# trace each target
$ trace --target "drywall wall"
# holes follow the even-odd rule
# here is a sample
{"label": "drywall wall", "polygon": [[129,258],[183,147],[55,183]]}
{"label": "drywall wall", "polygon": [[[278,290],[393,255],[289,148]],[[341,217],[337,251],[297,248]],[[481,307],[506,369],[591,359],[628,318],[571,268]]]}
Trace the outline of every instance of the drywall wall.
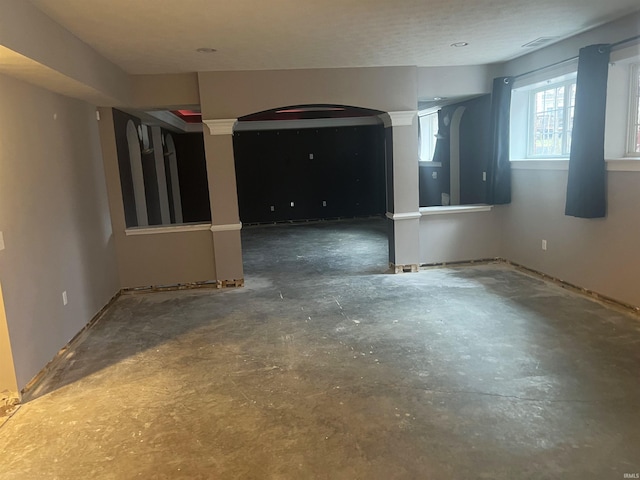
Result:
{"label": "drywall wall", "polygon": [[426,67],[420,67],[417,69],[418,81],[418,99],[421,101],[432,101],[438,97],[443,98],[464,97],[485,94],[491,92],[493,73],[493,66],[489,65],[472,65],[468,66]]}
{"label": "drywall wall", "polygon": [[[638,273],[640,269],[640,256],[638,252],[638,239],[640,235],[640,188],[640,172],[626,172],[608,171],[607,176],[608,204],[607,218],[598,219],[581,219],[564,215],[567,175],[567,170],[532,170],[517,168],[512,170],[512,203],[504,208],[504,239],[503,256],[510,260],[578,286],[594,291],[630,305],[640,306],[640,289],[638,285]],[[547,240],[547,251],[542,250],[542,239]]]}
{"label": "drywall wall", "polygon": [[623,17],[616,21],[608,23],[598,28],[592,29],[526,55],[522,56],[504,64],[501,70],[502,75],[518,75],[577,56],[580,48],[593,44],[606,43],[614,43],[624,39],[640,35],[640,12]]}
{"label": "drywall wall", "polygon": [[202,72],[198,74],[201,107],[204,119],[229,119],[284,106],[311,104],[339,104],[374,109],[387,112],[417,110],[417,80],[416,67],[378,67],[372,68],[319,69],[299,70],[266,71]]}
{"label": "drywall wall", "polygon": [[[19,389],[17,383],[10,340],[4,307],[4,303],[2,291],[2,287],[0,284],[0,402],[5,398],[15,398],[20,397],[18,393]],[[0,407],[2,407],[1,402]]]}
{"label": "drywall wall", "polygon": [[[512,203],[504,207],[504,248],[501,256],[546,274],[635,306],[640,306],[640,292],[637,273],[640,269],[637,241],[640,231],[640,216],[637,207],[640,201],[640,171],[607,171],[608,212],[606,217],[601,219],[580,219],[564,215],[567,176],[566,161],[550,163],[530,162],[512,162]],[[612,43],[639,34],[640,14],[636,14],[576,36],[507,63],[502,70],[508,74],[520,74],[577,55],[580,48],[595,43]],[[618,66],[609,81],[607,122],[611,122],[612,106],[622,110],[628,92],[623,88],[610,88],[619,76]],[[616,135],[609,138],[608,149],[613,152]],[[543,239],[547,241],[547,251],[541,249]],[[614,126],[607,123],[606,130]],[[624,136],[618,137],[618,144]]]}
{"label": "drywall wall", "polygon": [[[119,289],[114,243],[110,224],[95,108],[81,101],[51,93],[18,80],[0,74],[0,230],[4,235],[5,250],[0,251],[0,283],[3,287],[5,308],[18,385],[22,389],[84,325],[100,310]],[[68,304],[63,306],[62,291],[67,291]]]}
{"label": "drywall wall", "polygon": [[[78,98],[86,99],[87,87],[93,90],[91,97],[99,96],[110,105],[130,102],[131,92],[129,77],[126,73],[44,14],[29,2],[22,0],[3,0],[0,18],[0,45],[21,55],[32,61],[64,76],[74,81],[66,85],[67,93]],[[40,69],[34,69],[30,62],[25,62],[22,69],[23,78],[29,79],[30,75],[41,76],[47,73]]]}
{"label": "drywall wall", "polygon": [[200,98],[198,82],[198,75],[195,73],[186,73],[182,74],[148,75],[137,75],[131,76],[133,104],[136,108],[147,109],[165,108],[166,109],[191,106],[198,106],[200,103]]}
{"label": "drywall wall", "polygon": [[113,112],[112,108],[99,108],[100,116],[99,129],[106,180],[113,235],[117,251],[117,263],[119,283],[122,288],[179,284],[203,281],[216,280],[212,241],[212,234],[208,229],[196,231],[174,231],[170,233],[159,233],[144,235],[126,235],[125,213],[120,178]]}
{"label": "drywall wall", "polygon": [[477,211],[465,213],[453,210],[454,206],[449,208],[450,213],[441,213],[446,210],[440,210],[440,214],[423,215],[420,221],[420,264],[433,264],[496,258],[501,256],[503,249],[503,243],[501,235],[503,206],[494,206],[490,211]]}

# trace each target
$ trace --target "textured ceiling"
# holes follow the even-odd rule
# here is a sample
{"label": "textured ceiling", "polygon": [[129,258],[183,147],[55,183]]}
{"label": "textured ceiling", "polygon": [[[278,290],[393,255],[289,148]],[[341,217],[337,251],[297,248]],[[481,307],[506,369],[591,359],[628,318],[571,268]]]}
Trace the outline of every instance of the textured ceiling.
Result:
{"label": "textured ceiling", "polygon": [[[501,62],[531,52],[521,46],[540,37],[564,38],[640,9],[638,0],[305,0],[31,0],[35,5],[82,40],[129,73],[133,74],[205,71],[415,65],[420,66],[472,65]],[[198,47],[210,47],[219,50],[213,54],[196,53]],[[468,42],[469,46],[462,48],[451,47],[452,42]]]}

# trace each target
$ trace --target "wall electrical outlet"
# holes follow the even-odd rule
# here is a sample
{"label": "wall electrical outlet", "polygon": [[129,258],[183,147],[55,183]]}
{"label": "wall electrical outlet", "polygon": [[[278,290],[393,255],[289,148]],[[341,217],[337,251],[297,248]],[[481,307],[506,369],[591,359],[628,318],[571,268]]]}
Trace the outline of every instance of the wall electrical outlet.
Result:
{"label": "wall electrical outlet", "polygon": [[63,305],[67,305],[68,301],[67,296],[67,292],[65,291],[63,291],[62,294]]}
{"label": "wall electrical outlet", "polygon": [[3,250],[4,250],[5,246],[3,237],[3,233],[0,230],[0,251]]}
{"label": "wall electrical outlet", "polygon": [[314,159],[314,154],[312,153],[309,154],[309,159],[312,160]]}
{"label": "wall electrical outlet", "polygon": [[547,250],[547,240],[545,240],[543,239],[541,243],[542,250],[545,251]]}
{"label": "wall electrical outlet", "polygon": [[436,179],[438,178],[438,174],[437,171],[433,171],[432,174],[432,179]]}
{"label": "wall electrical outlet", "polygon": [[486,171],[483,171],[482,173],[482,177],[483,181],[487,182],[486,181],[487,175],[486,176]]}
{"label": "wall electrical outlet", "polygon": [[295,204],[292,200],[292,202],[290,202],[290,206],[293,207],[295,206]]}
{"label": "wall electrical outlet", "polygon": [[325,201],[323,201],[323,207],[326,207],[327,206],[327,202]]}
{"label": "wall electrical outlet", "polygon": [[275,206],[271,205],[273,206],[270,206],[270,211],[274,212],[275,210]]}

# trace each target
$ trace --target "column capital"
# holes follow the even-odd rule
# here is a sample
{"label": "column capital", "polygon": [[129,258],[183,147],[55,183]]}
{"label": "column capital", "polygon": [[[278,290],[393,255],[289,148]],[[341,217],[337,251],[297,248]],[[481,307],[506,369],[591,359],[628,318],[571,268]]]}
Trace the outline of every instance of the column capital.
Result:
{"label": "column capital", "polygon": [[211,135],[232,135],[234,126],[237,120],[238,119],[213,119],[211,120],[203,120],[203,122],[209,129]]}
{"label": "column capital", "polygon": [[388,113],[380,116],[382,118],[385,127],[391,127],[408,126],[412,125],[414,119],[417,114],[416,110],[411,111],[404,111],[386,112]]}

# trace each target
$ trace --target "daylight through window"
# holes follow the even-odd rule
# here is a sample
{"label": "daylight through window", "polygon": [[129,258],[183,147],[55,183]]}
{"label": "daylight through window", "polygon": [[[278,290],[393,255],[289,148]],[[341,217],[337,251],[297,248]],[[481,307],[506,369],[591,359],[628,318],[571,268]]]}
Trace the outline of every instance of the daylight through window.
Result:
{"label": "daylight through window", "polygon": [[574,79],[560,83],[550,84],[530,92],[530,133],[528,153],[530,157],[557,157],[569,155],[571,143],[571,135],[574,113],[576,84]]}

